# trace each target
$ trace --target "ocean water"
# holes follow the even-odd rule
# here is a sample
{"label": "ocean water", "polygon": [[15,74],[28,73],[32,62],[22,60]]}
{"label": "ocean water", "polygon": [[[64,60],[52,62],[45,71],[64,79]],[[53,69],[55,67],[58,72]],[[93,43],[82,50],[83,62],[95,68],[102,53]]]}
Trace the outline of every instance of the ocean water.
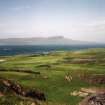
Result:
{"label": "ocean water", "polygon": [[63,45],[65,46],[61,45],[63,46],[57,45],[58,46],[53,45],[55,46],[51,45],[45,45],[47,46],[43,45],[45,46],[41,45],[37,46],[33,46],[29,45],[31,46],[26,45],[24,46],[0,46],[0,56],[8,56],[13,55],[24,54],[28,54],[41,53],[45,52],[60,51],[71,51],[84,49],[93,48],[105,48],[105,45],[86,45],[88,46],[84,45],[86,46],[82,45],[73,46],[69,46]]}

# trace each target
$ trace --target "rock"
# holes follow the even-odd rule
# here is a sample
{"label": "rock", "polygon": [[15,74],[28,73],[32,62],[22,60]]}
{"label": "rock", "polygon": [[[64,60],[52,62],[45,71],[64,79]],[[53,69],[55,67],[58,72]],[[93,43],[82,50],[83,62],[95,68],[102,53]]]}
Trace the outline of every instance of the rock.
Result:
{"label": "rock", "polygon": [[105,89],[103,88],[99,88],[94,87],[90,88],[81,88],[81,91],[87,93],[92,94],[101,93],[105,93]]}
{"label": "rock", "polygon": [[66,75],[65,78],[66,81],[71,82],[72,78],[72,76],[70,75]]}
{"label": "rock", "polygon": [[78,91],[76,91],[76,90],[70,93],[70,95],[74,96],[85,97],[89,95],[95,94],[99,94],[97,93],[101,94],[105,93],[105,89],[103,88],[99,88],[94,87],[90,88],[82,88]]}
{"label": "rock", "polygon": [[45,101],[46,100],[45,95],[43,92],[36,90],[27,90],[25,89],[19,84],[7,79],[2,79],[4,78],[0,79],[0,83],[4,84],[4,86],[8,88],[8,89],[12,91],[16,94],[24,97],[28,97],[34,99],[35,100],[36,99]]}
{"label": "rock", "polygon": [[84,97],[88,96],[88,93],[83,92],[79,91],[75,91],[73,92],[69,95],[75,96]]}
{"label": "rock", "polygon": [[27,97],[29,97],[35,99],[46,101],[46,99],[44,93],[37,91],[29,90],[31,91],[29,91],[24,95]]}
{"label": "rock", "polygon": [[81,105],[105,105],[105,93],[103,94],[97,94],[86,97],[81,103],[78,104]]}
{"label": "rock", "polygon": [[34,103],[30,104],[33,105],[37,105]]}

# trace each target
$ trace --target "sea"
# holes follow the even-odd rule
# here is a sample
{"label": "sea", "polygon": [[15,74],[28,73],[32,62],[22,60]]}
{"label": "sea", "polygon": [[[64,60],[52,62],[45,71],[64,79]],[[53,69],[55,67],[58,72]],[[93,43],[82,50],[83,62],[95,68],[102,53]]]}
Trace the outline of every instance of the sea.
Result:
{"label": "sea", "polygon": [[6,46],[2,45],[4,46],[0,46],[0,56],[8,56],[17,55],[24,54],[22,55],[27,54],[33,54],[42,53],[46,53],[56,51],[73,51],[85,49],[92,48],[105,48],[105,45],[72,45],[74,46],[70,45],[72,46],[68,45],[25,45],[21,46],[15,45],[17,46],[4,45]]}

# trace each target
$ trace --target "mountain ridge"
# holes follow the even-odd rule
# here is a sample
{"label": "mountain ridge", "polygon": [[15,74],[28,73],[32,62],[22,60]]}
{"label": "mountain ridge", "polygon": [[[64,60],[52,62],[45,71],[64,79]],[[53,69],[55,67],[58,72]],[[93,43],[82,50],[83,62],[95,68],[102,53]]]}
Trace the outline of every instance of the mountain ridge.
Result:
{"label": "mountain ridge", "polygon": [[100,43],[93,42],[83,41],[77,40],[73,40],[69,38],[66,38],[62,36],[54,36],[52,37],[36,37],[22,38],[8,38],[0,39],[0,45],[89,45],[94,44],[98,44]]}

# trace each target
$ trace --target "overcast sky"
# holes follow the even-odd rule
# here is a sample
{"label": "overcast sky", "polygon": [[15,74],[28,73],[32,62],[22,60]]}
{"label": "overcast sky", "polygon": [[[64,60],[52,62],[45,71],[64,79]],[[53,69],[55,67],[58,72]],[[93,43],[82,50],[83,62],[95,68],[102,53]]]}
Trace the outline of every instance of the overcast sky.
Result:
{"label": "overcast sky", "polygon": [[71,38],[71,39],[82,40],[91,41],[95,41],[104,42],[105,40],[105,0],[0,0],[0,38],[19,37],[38,37],[42,36],[44,37],[60,35]]}

